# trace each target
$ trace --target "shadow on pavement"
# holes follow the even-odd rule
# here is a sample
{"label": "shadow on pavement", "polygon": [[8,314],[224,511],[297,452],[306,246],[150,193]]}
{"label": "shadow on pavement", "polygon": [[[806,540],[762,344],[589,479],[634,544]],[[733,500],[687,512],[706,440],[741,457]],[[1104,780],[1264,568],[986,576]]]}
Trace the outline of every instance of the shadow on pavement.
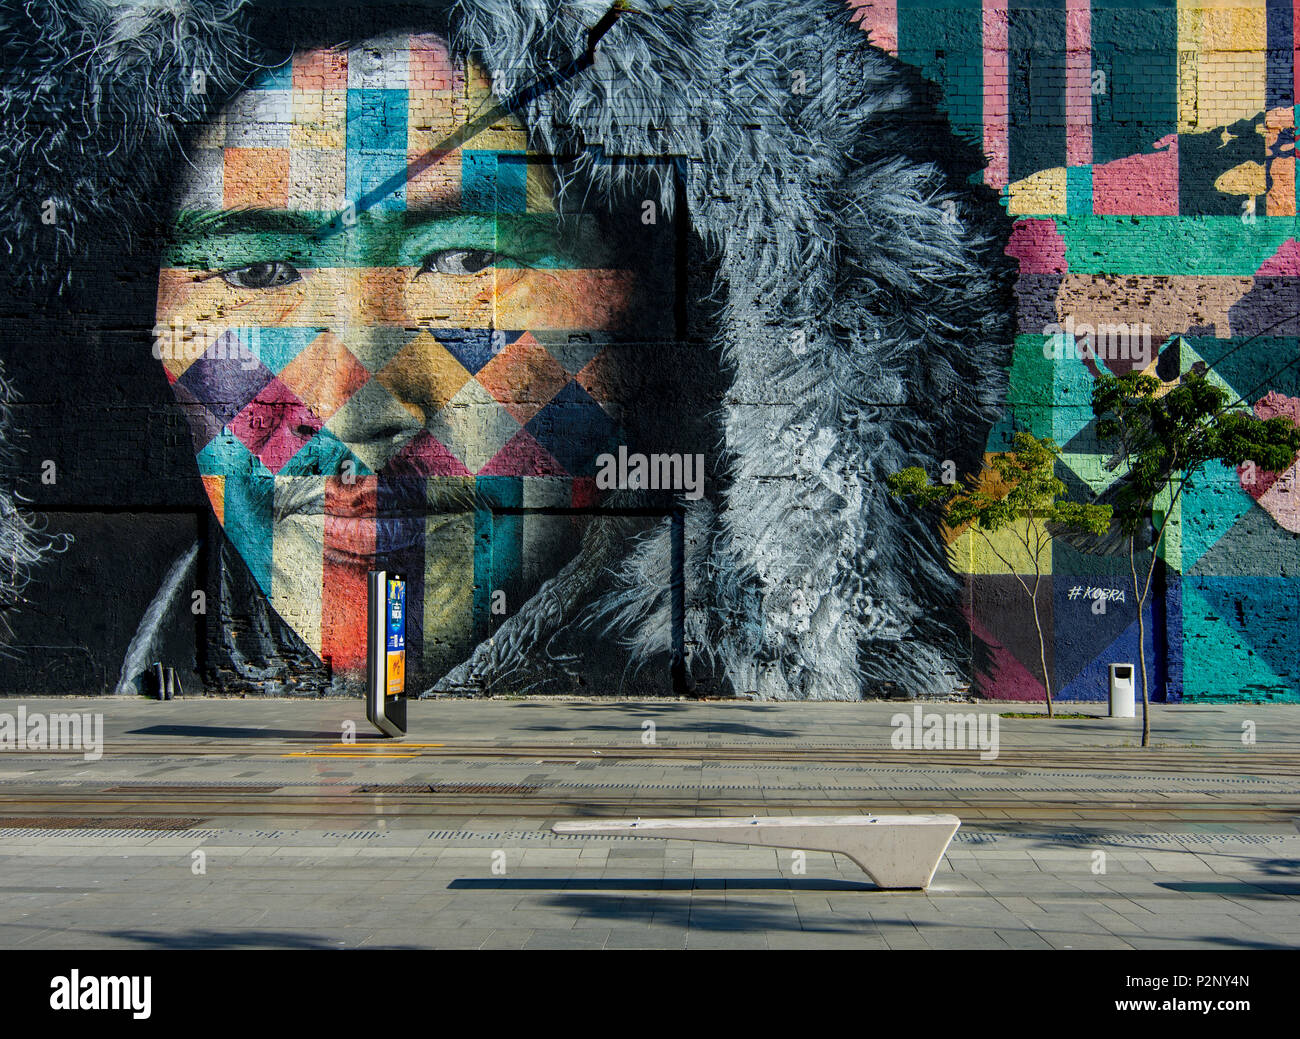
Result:
{"label": "shadow on pavement", "polygon": [[170,949],[229,948],[335,949],[340,946],[326,937],[281,931],[238,930],[210,930],[196,929],[165,933],[136,930],[125,930],[105,932],[107,936],[138,942],[142,944]]}
{"label": "shadow on pavement", "polygon": [[1300,881],[1285,883],[1268,880],[1246,882],[1214,881],[1158,882],[1153,886],[1183,893],[1196,894],[1194,893],[1233,895],[1241,897],[1267,898],[1293,897],[1300,896]]}
{"label": "shadow on pavement", "polygon": [[[728,901],[717,905],[684,904],[631,904],[618,896],[584,895],[574,893],[548,900],[548,905],[621,924],[650,923],[657,927],[679,927],[690,932],[725,932],[738,933],[772,931],[836,934],[877,935],[879,923],[896,923],[846,915],[843,922],[818,921],[801,917],[790,904],[782,905],[763,902]],[[906,926],[908,921],[896,921]]]}
{"label": "shadow on pavement", "polygon": [[[339,730],[297,730],[219,726],[187,725],[154,725],[143,728],[127,730],[126,735],[173,736],[201,738],[244,739],[268,738],[289,739],[339,740]],[[357,733],[356,742],[382,741],[386,738],[378,734]]]}
{"label": "shadow on pavement", "polygon": [[77,948],[95,949],[97,937],[137,943],[141,945],[169,949],[206,949],[263,948],[336,950],[340,948],[339,941],[326,936],[297,933],[282,930],[232,929],[194,929],[166,932],[135,929],[105,930],[89,930],[81,928],[59,929],[33,925],[11,924],[12,927],[23,927],[35,930],[51,930],[62,935],[79,935]]}
{"label": "shadow on pavement", "polygon": [[861,892],[882,890],[869,883],[827,879],[809,879],[755,878],[751,879],[711,878],[595,878],[588,879],[574,878],[557,879],[537,878],[463,878],[454,880],[447,885],[449,889],[476,890],[502,889],[507,890],[591,890],[664,892],[698,890],[807,891]]}

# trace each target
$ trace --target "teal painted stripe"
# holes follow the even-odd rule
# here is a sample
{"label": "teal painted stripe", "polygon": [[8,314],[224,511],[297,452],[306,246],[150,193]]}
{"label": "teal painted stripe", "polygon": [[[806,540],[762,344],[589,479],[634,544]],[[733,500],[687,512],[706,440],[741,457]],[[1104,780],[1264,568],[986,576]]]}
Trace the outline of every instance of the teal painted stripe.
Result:
{"label": "teal painted stripe", "polygon": [[258,327],[254,345],[255,351],[263,363],[277,375],[313,341],[326,328],[319,326],[265,326]]}
{"label": "teal painted stripe", "polygon": [[942,104],[955,132],[970,141],[983,142],[983,76],[982,5],[979,0],[899,0],[897,11],[899,59],[920,68],[925,78],[937,84],[942,90]]}
{"label": "teal painted stripe", "polygon": [[[518,586],[522,571],[524,513],[518,512],[502,512],[497,509],[521,509],[523,505],[523,480],[515,477],[481,476],[476,481],[480,498],[494,510],[492,516],[490,591],[502,590],[506,592],[508,612],[518,606]],[[505,618],[500,616],[492,617],[489,612],[488,622],[492,628]]]}
{"label": "teal painted stripe", "polygon": [[1177,0],[1091,0],[1092,69],[1103,74],[1092,97],[1093,117],[1093,162],[1098,164],[1149,151],[1152,142],[1176,131],[1178,110],[1177,77],[1178,71]]}
{"label": "teal painted stripe", "polygon": [[1198,275],[1250,276],[1296,232],[1296,220],[1291,217],[1260,217],[1251,225],[1237,217],[1221,216],[1193,217],[1157,216],[1057,216],[1053,218],[1065,242],[1069,272],[1079,274]]}
{"label": "teal painted stripe", "polygon": [[1067,214],[1072,215],[1092,216],[1093,194],[1092,166],[1067,167]]}
{"label": "teal painted stripe", "polygon": [[[1300,701],[1300,668],[1294,652],[1295,615],[1300,604],[1300,582],[1282,578],[1244,577],[1187,577],[1183,579],[1184,613],[1185,699],[1226,702],[1255,700]],[[1248,604],[1249,613],[1240,613],[1240,603]]]}
{"label": "teal painted stripe", "polygon": [[1181,567],[1184,574],[1190,574],[1205,555],[1223,538],[1229,535],[1234,525],[1255,506],[1253,499],[1241,488],[1236,470],[1211,463],[1198,477],[1194,484],[1185,489],[1182,508],[1181,547]]}
{"label": "teal painted stripe", "polygon": [[264,593],[271,595],[272,543],[272,508],[274,497],[274,478],[261,462],[233,435],[223,433],[215,438],[198,455],[199,472],[224,476],[224,531]]}
{"label": "teal painted stripe", "polygon": [[464,150],[461,154],[461,192],[465,208],[505,213],[519,213],[525,211],[527,162],[524,152],[514,153]]}

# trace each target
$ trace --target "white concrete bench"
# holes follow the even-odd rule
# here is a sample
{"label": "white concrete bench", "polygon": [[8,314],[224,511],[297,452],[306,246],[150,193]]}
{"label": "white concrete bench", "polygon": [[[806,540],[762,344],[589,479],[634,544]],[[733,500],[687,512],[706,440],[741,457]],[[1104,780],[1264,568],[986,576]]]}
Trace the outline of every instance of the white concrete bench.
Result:
{"label": "white concrete bench", "polygon": [[926,889],[960,823],[956,816],[944,815],[766,817],[653,819],[556,822],[551,829],[556,834],[625,836],[700,841],[843,853],[863,869],[880,888]]}

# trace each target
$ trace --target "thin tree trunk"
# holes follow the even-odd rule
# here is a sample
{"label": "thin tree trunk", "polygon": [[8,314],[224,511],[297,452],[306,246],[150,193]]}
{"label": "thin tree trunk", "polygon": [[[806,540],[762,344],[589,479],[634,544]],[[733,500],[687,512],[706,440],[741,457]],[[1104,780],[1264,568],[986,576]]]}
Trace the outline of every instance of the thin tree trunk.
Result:
{"label": "thin tree trunk", "polygon": [[[1037,633],[1040,653],[1040,663],[1044,679],[1047,713],[1049,717],[1054,717],[1051,679],[1046,661],[1044,635],[1039,613],[1037,594],[1040,588],[1042,575],[1039,561],[1042,543],[1036,521],[1031,515],[1029,522],[1029,529],[1035,535],[1031,553],[1033,559],[1035,572],[1035,582],[1031,596],[1034,620]],[[1028,548],[1028,537],[1026,543]]]}
{"label": "thin tree trunk", "polygon": [[1145,637],[1143,613],[1143,600],[1145,596],[1139,585],[1136,569],[1135,556],[1136,534],[1129,538],[1130,569],[1132,577],[1138,615],[1138,627],[1139,641],[1138,652],[1142,683],[1142,695],[1143,709],[1142,713],[1143,725],[1141,746],[1146,747],[1149,743],[1150,728],[1149,721],[1149,695],[1145,655]]}
{"label": "thin tree trunk", "polygon": [[[1151,558],[1143,587],[1138,598],[1139,658],[1142,668],[1143,694],[1143,733],[1142,746],[1148,746],[1150,732],[1148,683],[1145,660],[1145,632],[1143,612],[1145,602],[1149,596],[1161,542],[1184,484],[1180,484],[1178,491],[1172,496],[1169,510],[1157,531],[1151,547]],[[1130,561],[1136,589],[1136,571],[1132,548],[1134,542],[1130,541]]]}
{"label": "thin tree trunk", "polygon": [[1033,597],[1034,603],[1033,615],[1037,632],[1040,652],[1040,662],[1044,676],[1047,710],[1049,718],[1054,716],[1051,680],[1046,661],[1044,635],[1040,620],[1036,595],[1037,586]]}

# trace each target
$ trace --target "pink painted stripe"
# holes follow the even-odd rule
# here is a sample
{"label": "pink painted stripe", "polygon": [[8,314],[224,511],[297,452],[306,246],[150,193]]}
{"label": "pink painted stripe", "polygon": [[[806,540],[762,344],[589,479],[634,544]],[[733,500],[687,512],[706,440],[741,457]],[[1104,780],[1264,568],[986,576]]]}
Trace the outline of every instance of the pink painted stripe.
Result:
{"label": "pink painted stripe", "polygon": [[1092,163],[1091,27],[1090,22],[1090,0],[1066,0],[1066,160],[1068,166],[1082,166]]}
{"label": "pink painted stripe", "polygon": [[848,6],[855,11],[854,22],[863,30],[869,33],[869,41],[876,47],[896,56],[898,52],[898,25],[897,0],[848,0]]}
{"label": "pink painted stripe", "polygon": [[986,183],[998,190],[1007,186],[1009,175],[1009,115],[1008,38],[1008,0],[982,0],[984,150],[989,162],[985,172]]}

